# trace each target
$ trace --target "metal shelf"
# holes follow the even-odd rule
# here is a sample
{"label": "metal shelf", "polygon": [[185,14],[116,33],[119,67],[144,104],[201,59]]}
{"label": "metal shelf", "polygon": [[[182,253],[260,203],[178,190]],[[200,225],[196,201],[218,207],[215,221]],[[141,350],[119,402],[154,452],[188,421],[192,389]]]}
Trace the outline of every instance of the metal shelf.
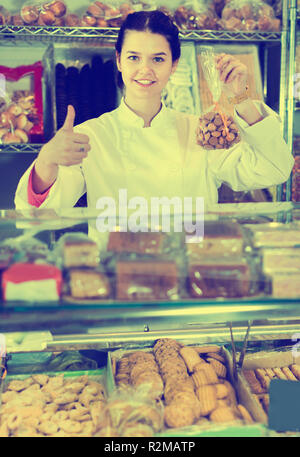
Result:
{"label": "metal shelf", "polygon": [[24,144],[13,143],[9,144],[0,144],[0,154],[3,153],[31,153],[38,154],[38,153],[43,145],[41,144]]}
{"label": "metal shelf", "polygon": [[[28,42],[37,41],[56,41],[73,40],[77,42],[97,40],[115,41],[118,35],[119,28],[75,27],[57,27],[35,26],[18,26],[6,25],[0,27],[0,40],[3,41],[7,40],[9,44],[15,41],[20,40]],[[256,42],[280,42],[281,38],[281,32],[266,32],[254,31],[248,32],[244,31],[208,30],[187,30],[180,32],[180,39],[185,40],[239,41]]]}

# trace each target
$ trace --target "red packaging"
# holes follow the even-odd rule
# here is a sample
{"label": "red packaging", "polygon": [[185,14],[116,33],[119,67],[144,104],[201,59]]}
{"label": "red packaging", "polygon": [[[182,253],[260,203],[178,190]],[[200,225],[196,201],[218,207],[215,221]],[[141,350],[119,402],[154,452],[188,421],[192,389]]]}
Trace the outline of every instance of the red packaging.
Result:
{"label": "red packaging", "polygon": [[[0,66],[0,75],[3,85],[2,92],[0,120],[1,139],[3,143],[38,143],[43,142],[44,136],[43,113],[43,100],[42,83],[43,69],[42,62],[39,61],[31,65],[21,66],[14,68],[4,66]],[[15,87],[13,83],[17,83]]]}
{"label": "red packaging", "polygon": [[60,269],[52,265],[45,264],[15,263],[5,271],[2,276],[2,284],[3,300],[16,300],[35,301],[33,300],[45,301],[58,300],[60,296],[62,288],[62,273]]}

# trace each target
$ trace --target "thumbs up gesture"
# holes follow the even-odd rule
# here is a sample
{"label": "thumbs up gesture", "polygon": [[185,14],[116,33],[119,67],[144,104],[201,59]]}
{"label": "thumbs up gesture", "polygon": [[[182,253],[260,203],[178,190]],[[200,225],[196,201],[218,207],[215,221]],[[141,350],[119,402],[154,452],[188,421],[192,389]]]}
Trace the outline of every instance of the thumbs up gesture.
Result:
{"label": "thumbs up gesture", "polygon": [[87,157],[87,154],[90,149],[89,138],[87,135],[74,132],[75,109],[72,105],[69,105],[65,121],[61,129],[57,131],[56,135],[42,148],[39,155],[39,159],[49,166],[56,166],[60,165],[69,166],[82,163],[83,159]]}

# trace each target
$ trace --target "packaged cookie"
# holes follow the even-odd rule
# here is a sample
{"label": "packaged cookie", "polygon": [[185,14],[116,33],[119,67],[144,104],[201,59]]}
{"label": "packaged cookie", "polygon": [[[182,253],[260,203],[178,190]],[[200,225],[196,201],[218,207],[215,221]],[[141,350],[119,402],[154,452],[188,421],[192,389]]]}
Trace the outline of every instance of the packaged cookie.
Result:
{"label": "packaged cookie", "polygon": [[24,3],[20,11],[20,15],[25,25],[54,26],[64,26],[64,18],[67,12],[66,4],[62,1],[56,0],[44,2],[32,0]]}
{"label": "packaged cookie", "polygon": [[174,19],[179,28],[188,30],[193,29],[199,29],[212,30],[217,28],[218,18],[215,11],[213,3],[211,1],[195,0],[186,0],[175,10],[174,15]]}
{"label": "packaged cookie", "polygon": [[216,56],[213,47],[209,46],[200,46],[200,52],[201,66],[210,91],[213,99],[213,105],[199,117],[199,122],[196,131],[196,142],[205,149],[228,149],[240,141],[240,136],[237,125],[235,123],[233,117],[228,115],[219,103],[222,91],[222,84],[220,80],[218,71],[216,67]]}
{"label": "packaged cookie", "polygon": [[273,7],[260,0],[232,0],[227,2],[222,12],[222,18],[219,24],[221,26],[226,30],[237,30],[250,31],[254,30],[267,31],[280,31],[281,24],[280,23],[280,19],[276,18]]}

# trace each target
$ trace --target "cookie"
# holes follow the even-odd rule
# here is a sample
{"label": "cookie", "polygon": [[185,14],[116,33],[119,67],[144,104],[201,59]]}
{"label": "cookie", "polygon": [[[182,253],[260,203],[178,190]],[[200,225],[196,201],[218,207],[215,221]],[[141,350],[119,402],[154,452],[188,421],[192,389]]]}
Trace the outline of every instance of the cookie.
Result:
{"label": "cookie", "polygon": [[227,372],[226,366],[222,363],[214,358],[209,357],[208,356],[207,361],[214,369],[217,375],[218,376],[222,378],[226,378]]}
{"label": "cookie", "polygon": [[212,411],[209,417],[211,421],[220,423],[231,422],[235,421],[237,418],[232,409],[232,408],[223,406],[225,407],[219,407]]}
{"label": "cookie", "polygon": [[242,418],[246,424],[252,424],[254,422],[251,415],[248,411],[243,405],[239,404],[238,403],[237,408]]}
{"label": "cookie", "polygon": [[195,349],[194,348],[185,346],[186,347],[181,348],[179,352],[185,363],[187,367],[189,372],[192,373],[194,369],[194,366],[201,362],[199,355]]}
{"label": "cookie", "polygon": [[300,380],[300,365],[295,364],[291,364],[289,368],[290,368],[295,377],[299,380]]}
{"label": "cookie", "polygon": [[196,393],[200,403],[201,415],[202,416],[206,416],[210,414],[217,406],[217,399],[215,387],[211,385],[206,385],[208,386],[204,386],[197,388]]}
{"label": "cookie", "polygon": [[284,374],[288,380],[298,381],[296,380],[298,380],[291,370],[290,369],[289,367],[282,367],[281,369]]}

